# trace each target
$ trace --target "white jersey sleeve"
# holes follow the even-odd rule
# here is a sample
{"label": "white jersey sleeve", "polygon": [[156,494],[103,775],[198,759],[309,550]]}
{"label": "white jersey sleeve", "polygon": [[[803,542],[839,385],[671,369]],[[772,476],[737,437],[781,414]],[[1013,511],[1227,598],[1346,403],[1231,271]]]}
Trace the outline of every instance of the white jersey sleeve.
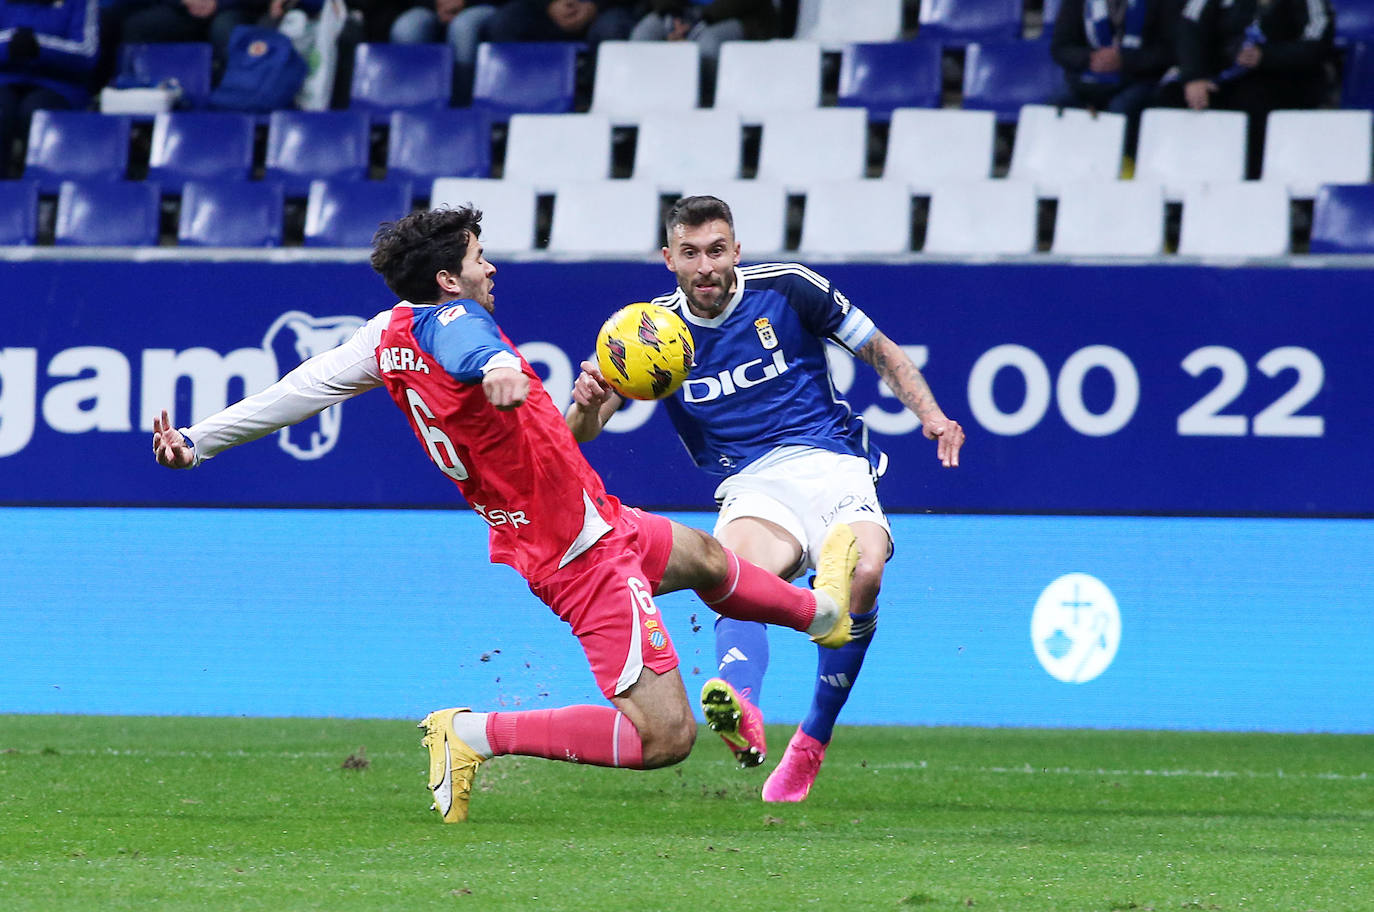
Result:
{"label": "white jersey sleeve", "polygon": [[391,311],[387,310],[374,317],[361,327],[343,344],[306,360],[270,386],[181,431],[194,444],[198,463],[234,446],[249,442],[306,419],[335,404],[382,385],[382,378],[375,354],[383,331],[390,319]]}

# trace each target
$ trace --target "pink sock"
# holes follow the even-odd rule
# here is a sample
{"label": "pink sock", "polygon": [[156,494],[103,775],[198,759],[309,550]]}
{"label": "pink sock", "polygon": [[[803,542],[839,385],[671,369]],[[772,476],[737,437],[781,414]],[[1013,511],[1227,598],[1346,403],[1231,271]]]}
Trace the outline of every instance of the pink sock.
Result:
{"label": "pink sock", "polygon": [[740,558],[729,549],[725,549],[729,567],[725,580],[717,586],[710,589],[698,589],[697,593],[705,603],[720,615],[738,620],[755,621],[783,626],[804,631],[815,620],[816,602],[813,592],[795,586],[751,563]]}
{"label": "pink sock", "polygon": [[491,712],[487,718],[486,733],[494,755],[516,754],[607,767],[642,769],[642,741],[636,728],[624,715],[610,706],[576,705],[556,709],[513,712]]}

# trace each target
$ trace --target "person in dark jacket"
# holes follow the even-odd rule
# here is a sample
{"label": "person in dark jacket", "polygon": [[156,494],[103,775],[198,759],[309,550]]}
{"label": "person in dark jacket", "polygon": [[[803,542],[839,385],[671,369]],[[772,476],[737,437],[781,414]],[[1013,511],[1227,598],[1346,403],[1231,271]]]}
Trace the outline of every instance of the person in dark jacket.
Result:
{"label": "person in dark jacket", "polygon": [[724,41],[769,39],[780,36],[778,11],[771,0],[649,0],[640,6],[644,12],[629,36],[631,40],[691,40],[697,43],[701,56],[703,85],[710,99],[721,45]]}
{"label": "person in dark jacket", "polygon": [[1328,0],[1185,0],[1176,30],[1177,80],[1168,86],[1164,102],[1197,110],[1215,108],[1245,111],[1249,117],[1247,177],[1260,177],[1266,117],[1270,110],[1318,107],[1326,101],[1335,83],[1332,70],[1334,17]]}
{"label": "person in dark jacket", "polygon": [[1140,112],[1155,98],[1160,80],[1174,63],[1173,26],[1178,14],[1178,0],[1063,0],[1053,25],[1051,56],[1065,71],[1065,87],[1052,104],[1119,113],[1127,117],[1125,154],[1134,155]]}

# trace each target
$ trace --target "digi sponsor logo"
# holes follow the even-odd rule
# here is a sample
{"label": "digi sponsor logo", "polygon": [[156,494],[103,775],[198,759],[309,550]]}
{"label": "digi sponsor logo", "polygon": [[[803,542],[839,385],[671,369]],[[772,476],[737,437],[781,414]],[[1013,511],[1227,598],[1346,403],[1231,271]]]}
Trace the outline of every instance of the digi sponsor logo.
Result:
{"label": "digi sponsor logo", "polygon": [[1045,588],[1035,605],[1031,621],[1031,637],[1035,653],[1042,666],[1051,676],[1064,683],[1085,683],[1101,675],[1112,663],[1121,640],[1121,622],[1117,601],[1108,587],[1095,577],[1085,573],[1069,573],[1056,579]]}

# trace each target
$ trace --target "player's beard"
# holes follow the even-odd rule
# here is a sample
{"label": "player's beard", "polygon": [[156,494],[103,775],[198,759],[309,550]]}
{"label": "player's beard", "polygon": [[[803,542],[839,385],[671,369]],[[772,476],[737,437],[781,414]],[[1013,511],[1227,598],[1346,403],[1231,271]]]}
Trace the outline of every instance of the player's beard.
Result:
{"label": "player's beard", "polygon": [[713,318],[719,315],[724,309],[734,292],[733,283],[734,272],[733,268],[724,276],[714,275],[713,289],[719,290],[713,303],[706,303],[699,298],[696,290],[699,283],[694,276],[684,284],[682,277],[679,277],[679,283],[694,313],[705,318]]}

